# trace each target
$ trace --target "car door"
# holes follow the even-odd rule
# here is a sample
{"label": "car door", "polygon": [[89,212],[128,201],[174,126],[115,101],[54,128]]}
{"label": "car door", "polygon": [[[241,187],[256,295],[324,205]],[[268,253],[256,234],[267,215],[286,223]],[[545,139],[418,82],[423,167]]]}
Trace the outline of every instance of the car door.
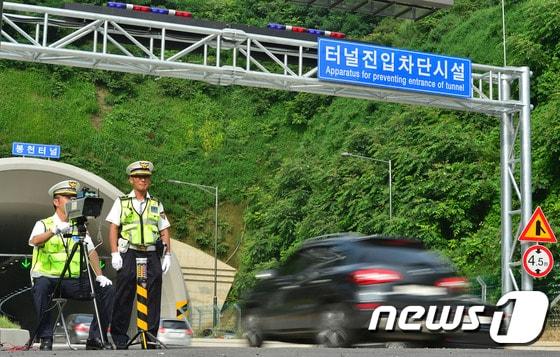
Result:
{"label": "car door", "polygon": [[338,287],[334,279],[332,267],[344,259],[344,255],[330,246],[325,245],[316,247],[309,249],[306,253],[307,258],[310,263],[308,268],[301,275],[298,286],[294,294],[297,296],[300,317],[298,323],[302,330],[309,332],[317,330],[317,324],[321,316],[321,313],[324,308],[323,304],[325,300],[334,301],[336,297]]}
{"label": "car door", "polygon": [[317,322],[315,318],[317,311],[321,309],[322,295],[329,289],[337,289],[332,284],[332,280],[330,276],[325,276],[324,269],[335,260],[341,257],[332,253],[330,247],[324,246],[316,246],[304,249],[298,252],[298,258],[291,268],[291,278],[288,284],[282,287],[287,293],[284,302],[284,330],[293,334],[302,334],[297,337],[303,337],[307,332],[315,330]]}
{"label": "car door", "polygon": [[310,279],[310,275],[313,274],[313,268],[316,263],[313,259],[313,255],[310,255],[311,249],[305,249],[297,253],[297,258],[290,268],[290,282],[282,287],[286,294],[283,306],[285,312],[283,324],[283,329],[286,333],[295,334],[304,331],[309,324],[309,312],[312,307],[313,299],[305,293],[306,289],[306,282]]}
{"label": "car door", "polygon": [[306,262],[303,255],[296,253],[285,262],[277,271],[277,275],[270,280],[269,290],[263,299],[267,300],[263,302],[264,309],[263,326],[266,331],[271,334],[283,334],[293,328],[293,308],[295,304],[293,293],[297,286],[296,277],[298,273],[305,269]]}

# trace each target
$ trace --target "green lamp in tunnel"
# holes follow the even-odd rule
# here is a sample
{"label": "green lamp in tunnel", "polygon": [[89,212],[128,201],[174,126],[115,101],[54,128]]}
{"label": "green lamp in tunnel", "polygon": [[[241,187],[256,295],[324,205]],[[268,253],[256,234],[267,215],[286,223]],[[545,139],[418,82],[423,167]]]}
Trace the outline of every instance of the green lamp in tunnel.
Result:
{"label": "green lamp in tunnel", "polygon": [[25,269],[30,269],[31,265],[31,260],[29,258],[25,258],[20,262],[22,267]]}

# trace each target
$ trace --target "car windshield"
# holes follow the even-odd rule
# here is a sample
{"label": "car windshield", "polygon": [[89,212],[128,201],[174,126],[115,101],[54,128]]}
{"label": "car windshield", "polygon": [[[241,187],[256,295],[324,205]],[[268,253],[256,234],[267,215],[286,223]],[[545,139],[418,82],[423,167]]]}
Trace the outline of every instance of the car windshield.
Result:
{"label": "car windshield", "polygon": [[91,323],[92,321],[93,316],[91,315],[77,315],[74,320],[77,323]]}
{"label": "car windshield", "polygon": [[185,321],[171,320],[163,320],[161,324],[162,327],[168,329],[183,329],[181,330],[187,329],[187,325],[186,325]]}

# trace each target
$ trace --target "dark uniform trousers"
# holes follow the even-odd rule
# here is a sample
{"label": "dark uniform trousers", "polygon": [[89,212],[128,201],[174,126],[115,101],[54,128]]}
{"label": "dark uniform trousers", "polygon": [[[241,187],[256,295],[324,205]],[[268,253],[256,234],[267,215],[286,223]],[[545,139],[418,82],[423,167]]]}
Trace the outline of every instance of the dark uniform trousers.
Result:
{"label": "dark uniform trousers", "polygon": [[129,339],[127,333],[130,322],[132,307],[136,294],[137,279],[136,274],[136,258],[147,258],[147,280],[148,306],[148,330],[153,336],[157,336],[159,327],[161,296],[162,278],[162,273],[161,262],[157,252],[144,252],[128,249],[127,253],[121,253],[123,264],[122,268],[117,272],[115,307],[113,314],[111,329],[111,333],[113,340],[116,345],[126,345]]}
{"label": "dark uniform trousers", "polygon": [[[37,337],[42,338],[53,338],[53,317],[51,313],[52,306],[49,307],[50,297],[60,278],[39,277],[33,279],[33,283],[32,293],[38,318],[41,320],[37,332]],[[115,292],[112,285],[107,286],[102,288],[98,282],[94,281],[94,289],[97,301],[104,339],[107,342],[107,330],[111,322],[111,319]],[[80,300],[91,300],[90,295],[90,288],[87,276],[81,279],[75,278],[68,278],[62,279],[59,293],[56,297]],[[93,320],[90,326],[89,339],[100,339],[100,330],[95,314]]]}

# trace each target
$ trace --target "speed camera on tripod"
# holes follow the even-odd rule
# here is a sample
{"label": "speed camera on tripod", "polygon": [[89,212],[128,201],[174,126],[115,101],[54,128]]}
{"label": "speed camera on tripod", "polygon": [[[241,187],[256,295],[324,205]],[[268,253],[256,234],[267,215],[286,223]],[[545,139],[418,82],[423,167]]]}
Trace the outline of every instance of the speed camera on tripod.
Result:
{"label": "speed camera on tripod", "polygon": [[91,191],[87,188],[83,188],[78,194],[76,198],[70,201],[65,204],[65,210],[69,219],[74,219],[92,217],[98,217],[101,213],[102,208],[103,204],[103,199],[99,197],[98,192]]}

